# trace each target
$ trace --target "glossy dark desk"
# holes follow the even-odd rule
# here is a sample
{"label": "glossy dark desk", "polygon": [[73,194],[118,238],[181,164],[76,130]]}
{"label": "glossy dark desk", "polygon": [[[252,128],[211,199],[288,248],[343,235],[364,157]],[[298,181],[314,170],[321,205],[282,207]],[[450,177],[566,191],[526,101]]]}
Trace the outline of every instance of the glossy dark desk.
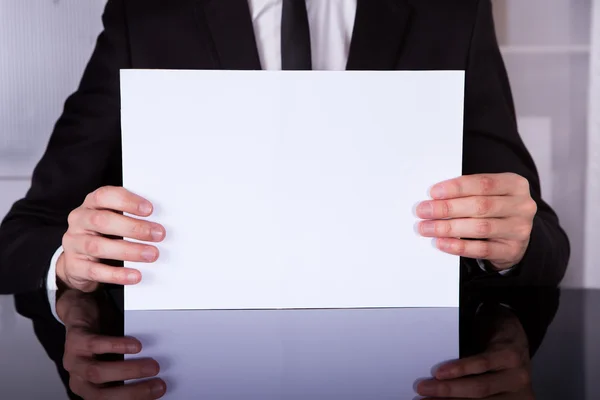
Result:
{"label": "glossy dark desk", "polygon": [[[181,398],[181,386],[198,388],[195,394],[184,394],[199,399],[333,399],[405,399],[404,394],[412,391],[405,386],[410,372],[411,353],[402,342],[402,330],[414,332],[420,329],[418,310],[391,309],[387,310],[334,310],[231,312],[184,311],[141,312],[127,316],[128,323],[137,320],[164,332],[171,330],[176,338],[186,337],[187,343],[171,343],[164,349],[188,348],[192,358],[165,354],[160,360],[161,371],[171,391],[179,393],[179,397],[167,394],[166,398]],[[480,353],[487,346],[482,339],[498,320],[511,316],[516,318],[526,335],[531,356],[531,391],[504,394],[491,399],[600,399],[600,291],[559,290],[546,288],[478,288],[463,290],[460,310],[438,310],[437,321],[430,321],[432,311],[422,310],[422,324],[437,324],[442,339],[453,318],[460,316],[460,352],[462,357]],[[15,296],[18,313],[32,320],[36,335],[57,368],[47,368],[47,375],[60,375],[67,388],[69,377],[61,365],[66,330],[52,315],[44,291]],[[120,309],[121,291],[113,289],[93,296],[97,311],[89,314],[97,323],[98,333],[116,335],[123,333],[123,314]],[[151,348],[159,343],[147,331],[140,340]],[[437,345],[432,344],[430,349],[421,349],[414,354],[435,355]],[[2,399],[22,399],[19,393],[0,393]],[[28,376],[23,376],[23,385],[35,385]],[[406,323],[407,312],[412,312],[412,323]],[[14,359],[14,363],[28,363],[28,359]],[[230,326],[219,331],[215,326]],[[423,376],[413,376],[415,381]],[[159,340],[165,342],[164,334]]]}

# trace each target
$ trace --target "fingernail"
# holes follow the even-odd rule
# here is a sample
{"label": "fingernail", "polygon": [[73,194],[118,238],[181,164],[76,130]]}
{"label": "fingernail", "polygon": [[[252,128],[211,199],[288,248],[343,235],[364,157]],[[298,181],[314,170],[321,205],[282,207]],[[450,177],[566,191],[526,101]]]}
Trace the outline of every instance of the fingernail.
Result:
{"label": "fingernail", "polygon": [[133,354],[138,353],[139,351],[139,347],[137,344],[131,343],[126,346],[126,348],[128,353]]}
{"label": "fingernail", "polygon": [[141,255],[143,259],[149,262],[151,262],[155,260],[156,256],[156,254],[154,250],[150,249],[146,249],[142,251]]}
{"label": "fingernail", "polygon": [[159,241],[163,239],[164,235],[164,231],[162,229],[158,228],[154,228],[151,232],[152,239],[155,241]]}
{"label": "fingernail", "polygon": [[141,371],[143,375],[147,377],[149,376],[153,376],[157,375],[159,371],[158,370],[157,365],[154,363],[150,363],[143,366]]}
{"label": "fingernail", "polygon": [[127,339],[129,342],[126,344],[126,348],[128,352],[133,353],[139,353],[141,350],[142,345],[141,344],[135,337],[129,336],[124,336],[124,339]]}
{"label": "fingernail", "polygon": [[436,242],[436,247],[441,250],[449,250],[450,248],[450,244],[446,241],[441,239],[437,239]]}
{"label": "fingernail", "polygon": [[431,198],[438,199],[445,197],[446,192],[444,188],[441,186],[434,186],[430,191]]}
{"label": "fingernail", "polygon": [[128,282],[133,283],[137,283],[138,279],[139,279],[138,275],[135,273],[129,273],[127,276],[127,278]]}
{"label": "fingernail", "polygon": [[427,202],[420,203],[417,209],[419,216],[423,218],[433,218],[433,207],[431,203]]}
{"label": "fingernail", "polygon": [[154,383],[153,384],[151,390],[152,390],[152,394],[158,396],[162,395],[165,391],[165,386],[163,382],[162,381],[158,381]]}
{"label": "fingernail", "polygon": [[148,203],[144,202],[139,205],[139,211],[143,214],[150,214],[152,211],[152,205]]}
{"label": "fingernail", "polygon": [[435,233],[435,222],[429,221],[425,221],[420,224],[420,230],[422,234],[427,235],[431,235]]}

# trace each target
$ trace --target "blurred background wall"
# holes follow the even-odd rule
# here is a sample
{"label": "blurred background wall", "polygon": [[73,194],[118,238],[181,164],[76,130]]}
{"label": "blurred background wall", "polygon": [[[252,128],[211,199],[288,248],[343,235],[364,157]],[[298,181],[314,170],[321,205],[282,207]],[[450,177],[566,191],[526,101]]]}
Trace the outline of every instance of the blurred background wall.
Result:
{"label": "blurred background wall", "polygon": [[29,181],[33,168],[43,153],[54,124],[60,113],[67,96],[75,90],[102,26],[100,18],[106,0],[0,0],[0,216],[4,216],[13,202],[24,194],[29,186]]}
{"label": "blurred background wall", "polygon": [[[33,168],[43,153],[54,124],[60,113],[67,96],[75,90],[84,68],[91,54],[96,38],[102,27],[100,17],[106,0],[0,0],[0,219],[4,216],[14,201],[25,194]],[[65,389],[57,374],[50,373],[55,367],[34,334],[30,321],[16,314],[11,296],[0,296],[0,334],[3,339],[0,343],[0,368],[3,372],[0,381],[3,394],[19,393],[18,399],[66,399]]]}
{"label": "blurred background wall", "polygon": [[600,270],[597,266],[600,255],[600,178],[600,59],[600,0],[594,0],[592,11],[591,58],[590,67],[591,71],[590,94],[590,107],[588,139],[588,166],[587,173],[588,183],[586,201],[585,247],[585,259],[586,273],[584,281],[587,285],[600,288]]}
{"label": "blurred background wall", "polygon": [[[544,196],[557,211],[571,238],[572,246],[572,263],[563,285],[575,287],[600,287],[600,268],[595,268],[595,261],[600,255],[600,214],[593,209],[600,203],[600,184],[596,178],[600,172],[600,116],[588,112],[592,97],[591,85],[600,86],[600,51],[592,58],[591,31],[592,0],[493,0],[498,34],[511,80],[519,116],[520,131],[536,161],[541,175]],[[33,168],[44,150],[54,123],[61,111],[64,100],[75,89],[101,29],[100,17],[106,0],[0,0],[0,215],[4,215],[13,201],[24,194]],[[600,96],[596,96],[594,110],[600,110]],[[596,27],[596,38],[600,37],[600,28]],[[594,144],[588,156],[588,144]],[[599,77],[590,81],[590,75]],[[586,237],[589,245],[584,247]]]}
{"label": "blurred background wall", "polygon": [[[600,287],[600,271],[589,257],[585,263],[585,256],[586,208],[586,191],[592,179],[588,179],[588,140],[591,50],[591,13],[593,0],[493,0],[498,35],[511,81],[518,114],[520,132],[536,162],[541,176],[543,196],[556,210],[571,239],[572,251],[571,265],[563,285],[575,287]],[[598,230],[598,224],[592,230]]]}

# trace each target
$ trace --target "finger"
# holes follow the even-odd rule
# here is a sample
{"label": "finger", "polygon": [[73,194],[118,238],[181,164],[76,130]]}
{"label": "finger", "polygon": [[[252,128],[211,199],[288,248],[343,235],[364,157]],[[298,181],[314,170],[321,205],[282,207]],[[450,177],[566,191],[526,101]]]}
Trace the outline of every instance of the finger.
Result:
{"label": "finger", "polygon": [[431,220],[421,221],[418,226],[420,234],[425,237],[452,238],[490,239],[527,240],[531,232],[531,223],[525,222],[519,222],[515,219],[491,218],[458,218],[460,219],[442,220]]}
{"label": "finger", "polygon": [[505,173],[501,174],[489,174],[467,175],[439,183],[433,186],[430,191],[430,194],[433,199],[445,199],[474,196],[500,196],[512,194],[524,194],[529,193],[529,182],[524,178],[518,175],[511,173]]}
{"label": "finger", "polygon": [[99,263],[81,259],[77,259],[72,266],[69,266],[69,280],[77,289],[82,290],[86,283],[93,282],[120,285],[133,285],[139,283],[142,278],[140,271],[134,269],[121,267],[115,267],[109,266]]}
{"label": "finger", "polygon": [[492,371],[516,368],[523,364],[523,360],[520,353],[515,350],[507,348],[489,351],[475,356],[465,358],[458,360],[452,361],[441,366],[436,370],[434,375],[436,379],[443,380],[454,379],[470,375],[477,375]]}
{"label": "finger", "polygon": [[78,254],[99,259],[104,259],[125,261],[151,263],[157,260],[159,253],[158,249],[154,246],[122,240],[111,239],[95,235],[72,235],[66,234],[63,238],[63,244]]}
{"label": "finger", "polygon": [[101,388],[86,381],[79,377],[72,376],[70,380],[70,387],[73,392],[83,398],[87,399],[120,400],[125,399],[136,400],[157,399],[163,397],[166,392],[166,385],[164,381],[158,378],[116,387],[105,388]]}
{"label": "finger", "polygon": [[149,221],[140,220],[126,216],[107,210],[101,210],[83,209],[78,215],[80,227],[88,231],[100,233],[106,235],[118,236],[128,238],[144,241],[155,242],[159,242],[163,240],[165,236],[165,230],[163,226]]}
{"label": "finger", "polygon": [[69,372],[73,375],[79,376],[88,382],[95,384],[104,384],[114,382],[148,378],[156,376],[159,372],[160,368],[158,363],[154,360],[150,359],[141,359],[118,361],[99,361],[89,357],[78,357]]}
{"label": "finger", "polygon": [[83,204],[84,208],[97,209],[106,209],[124,212],[139,216],[149,216],[153,210],[153,205],[147,200],[121,187],[106,186],[98,189],[87,196]]}
{"label": "finger", "polygon": [[420,382],[417,386],[417,393],[422,396],[438,397],[445,398],[485,398],[503,393],[510,393],[524,390],[530,383],[531,379],[529,371],[524,368],[517,368],[488,374],[443,381],[432,379]]}
{"label": "finger", "polygon": [[[485,400],[536,400],[535,395],[532,390],[526,389],[521,392],[508,393],[504,393],[487,397],[486,396]],[[449,399],[451,398],[430,397],[426,397],[419,400],[465,400],[465,398],[455,398]]]}
{"label": "finger", "polygon": [[123,386],[103,389],[100,389],[103,400],[118,400],[127,399],[136,400],[159,399],[165,395],[167,388],[166,383],[161,379],[154,379],[146,381],[129,384]]}
{"label": "finger", "polygon": [[480,218],[496,218],[520,215],[521,209],[519,206],[522,198],[510,196],[471,196],[471,197],[443,200],[424,201],[417,206],[417,217],[424,219],[432,219],[465,218],[471,217]]}
{"label": "finger", "polygon": [[474,240],[465,240],[449,238],[439,238],[435,240],[435,246],[440,250],[446,253],[467,258],[495,261],[501,262],[503,260],[513,260],[518,259],[521,251],[519,246],[512,246],[506,243],[490,241]]}
{"label": "finger", "polygon": [[92,355],[111,354],[136,354],[140,352],[142,348],[141,342],[135,338],[131,337],[116,337],[99,335],[90,333],[77,329],[69,329],[66,339],[65,344],[69,351],[78,354],[88,354]]}

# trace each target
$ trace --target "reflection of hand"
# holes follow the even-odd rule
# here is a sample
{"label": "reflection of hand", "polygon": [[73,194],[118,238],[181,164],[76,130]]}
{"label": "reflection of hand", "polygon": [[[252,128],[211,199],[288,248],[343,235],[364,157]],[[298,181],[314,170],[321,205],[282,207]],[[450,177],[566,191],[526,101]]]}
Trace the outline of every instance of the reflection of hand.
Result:
{"label": "reflection of hand", "polygon": [[417,386],[418,395],[439,399],[466,399],[527,400],[535,398],[531,384],[531,374],[528,341],[524,330],[518,319],[512,314],[499,323],[485,351],[481,354],[447,363],[439,367],[434,374],[435,378],[420,382]]}
{"label": "reflection of hand", "polygon": [[[436,244],[439,249],[448,253],[465,257],[489,260],[497,270],[505,270],[513,267],[521,261],[528,247],[537,205],[531,196],[528,180],[515,174],[499,174],[471,175],[436,184],[431,191],[432,200],[421,203],[417,208],[417,216],[426,220],[419,224],[419,231],[423,236],[437,238]],[[480,239],[487,240],[465,240],[461,238]]]}
{"label": "reflection of hand", "polygon": [[99,309],[94,297],[74,290],[67,290],[60,298],[57,303],[57,314],[65,325],[67,332],[63,362],[63,366],[70,374],[70,388],[76,394],[86,399],[157,399],[165,395],[166,385],[162,380],[157,378],[134,384],[115,386],[116,383],[128,380],[149,378],[157,375],[159,371],[159,366],[157,362],[151,359],[145,359],[113,361],[100,361],[96,359],[96,355],[115,354],[138,354],[141,350],[141,343],[134,338],[104,336],[97,334],[98,326]]}

